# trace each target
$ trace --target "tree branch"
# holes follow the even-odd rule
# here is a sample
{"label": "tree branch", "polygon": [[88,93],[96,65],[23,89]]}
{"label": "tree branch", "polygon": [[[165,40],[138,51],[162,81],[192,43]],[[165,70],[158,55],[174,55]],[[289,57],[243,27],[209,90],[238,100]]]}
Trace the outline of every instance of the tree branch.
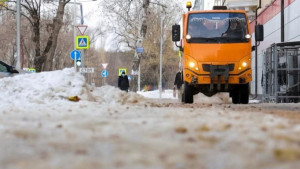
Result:
{"label": "tree branch", "polygon": [[158,5],[164,7],[162,8],[167,8],[167,6],[158,2],[149,2],[149,3]]}

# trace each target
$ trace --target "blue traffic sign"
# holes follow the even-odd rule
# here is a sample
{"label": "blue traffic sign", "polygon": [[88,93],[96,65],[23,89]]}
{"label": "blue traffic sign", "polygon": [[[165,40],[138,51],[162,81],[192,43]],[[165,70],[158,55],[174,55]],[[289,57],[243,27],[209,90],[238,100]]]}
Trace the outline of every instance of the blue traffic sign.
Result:
{"label": "blue traffic sign", "polygon": [[108,71],[106,70],[102,70],[101,74],[103,78],[104,77],[107,77],[108,75]]}
{"label": "blue traffic sign", "polygon": [[136,50],[137,53],[143,53],[144,52],[144,48],[142,47],[137,47]]}
{"label": "blue traffic sign", "polygon": [[77,60],[81,58],[81,53],[77,50],[73,50],[70,54],[71,59],[74,60],[75,60],[76,57],[76,61]]}

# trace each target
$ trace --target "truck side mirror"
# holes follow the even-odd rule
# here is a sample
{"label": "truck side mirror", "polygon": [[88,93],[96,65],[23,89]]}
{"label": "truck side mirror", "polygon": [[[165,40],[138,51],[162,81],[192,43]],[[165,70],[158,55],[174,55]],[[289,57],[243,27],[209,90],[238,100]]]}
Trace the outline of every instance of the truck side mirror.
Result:
{"label": "truck side mirror", "polygon": [[179,41],[180,41],[180,25],[176,25],[176,24],[172,26],[172,41],[176,42]]}
{"label": "truck side mirror", "polygon": [[256,25],[255,28],[255,40],[258,41],[263,41],[264,39],[264,30],[263,25]]}

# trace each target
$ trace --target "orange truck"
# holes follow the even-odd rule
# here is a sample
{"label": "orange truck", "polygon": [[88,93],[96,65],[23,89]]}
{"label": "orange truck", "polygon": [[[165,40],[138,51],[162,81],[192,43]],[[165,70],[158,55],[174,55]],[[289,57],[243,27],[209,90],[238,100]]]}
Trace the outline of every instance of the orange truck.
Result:
{"label": "orange truck", "polygon": [[[187,103],[193,103],[193,96],[200,92],[208,96],[212,96],[219,92],[228,92],[234,104],[248,104],[250,91],[249,84],[252,80],[251,55],[253,47],[251,47],[251,36],[249,28],[249,24],[247,14],[241,10],[229,10],[224,6],[220,6],[216,7],[212,10],[190,11],[191,3],[187,2],[188,11],[182,15],[182,25],[172,25],[172,39],[179,48],[181,52],[182,78],[182,102]],[[263,38],[263,27],[257,27],[261,29],[255,31],[255,38]],[[178,40],[182,43],[178,46],[177,44]]]}

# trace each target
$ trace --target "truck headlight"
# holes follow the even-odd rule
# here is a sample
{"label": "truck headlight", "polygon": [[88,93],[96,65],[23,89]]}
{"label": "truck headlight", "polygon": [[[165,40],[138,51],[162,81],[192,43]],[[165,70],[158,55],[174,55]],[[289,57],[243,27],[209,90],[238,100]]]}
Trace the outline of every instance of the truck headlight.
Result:
{"label": "truck headlight", "polygon": [[246,39],[250,39],[251,37],[251,35],[250,34],[246,34],[245,37]]}
{"label": "truck headlight", "polygon": [[199,69],[197,65],[196,67],[197,64],[195,62],[191,61],[189,63],[189,67],[196,70],[197,72]]}
{"label": "truck headlight", "polygon": [[242,62],[242,66],[245,67],[249,66],[248,65],[248,63],[246,62]]}
{"label": "truck headlight", "polygon": [[251,62],[250,58],[249,61],[245,60],[240,62],[238,69],[241,70],[246,68],[249,67],[250,64],[248,63]]}
{"label": "truck headlight", "polygon": [[187,59],[185,63],[186,67],[192,70],[193,71],[199,71],[198,63],[195,59],[191,57],[187,57]]}
{"label": "truck headlight", "polygon": [[189,40],[192,38],[191,35],[187,34],[189,35],[186,35],[186,39]]}
{"label": "truck headlight", "polygon": [[196,64],[194,62],[190,62],[189,65],[190,68],[194,68]]}

